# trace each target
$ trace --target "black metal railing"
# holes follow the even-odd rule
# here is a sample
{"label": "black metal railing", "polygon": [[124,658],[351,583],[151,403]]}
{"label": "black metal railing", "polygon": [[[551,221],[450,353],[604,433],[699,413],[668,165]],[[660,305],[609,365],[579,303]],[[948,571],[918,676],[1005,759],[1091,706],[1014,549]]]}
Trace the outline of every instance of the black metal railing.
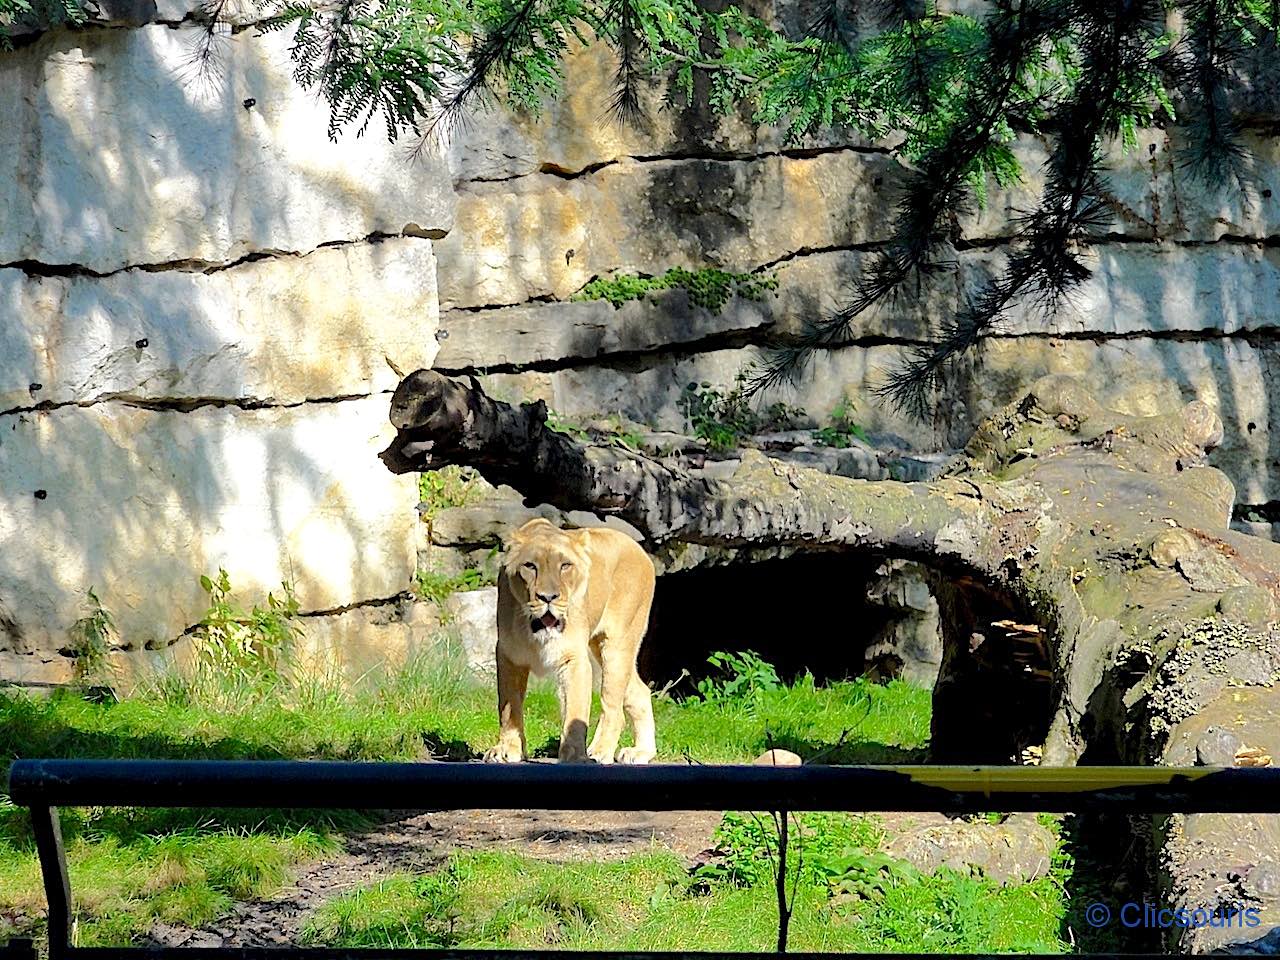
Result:
{"label": "black metal railing", "polygon": [[[599,766],[372,763],[289,761],[18,760],[10,770],[10,795],[14,803],[29,808],[48,904],[48,960],[270,960],[474,960],[480,956],[510,960],[546,960],[571,956],[577,960],[760,960],[760,953],[610,953],[567,951],[277,948],[87,948],[73,945],[73,903],[58,815],[59,806],[248,807],[387,809],[736,810],[777,813],[783,820],[795,811],[930,811],[947,812],[1280,813],[1280,769],[1099,767],[800,766]],[[29,940],[16,940],[0,950],[7,960],[33,960],[34,948]]]}

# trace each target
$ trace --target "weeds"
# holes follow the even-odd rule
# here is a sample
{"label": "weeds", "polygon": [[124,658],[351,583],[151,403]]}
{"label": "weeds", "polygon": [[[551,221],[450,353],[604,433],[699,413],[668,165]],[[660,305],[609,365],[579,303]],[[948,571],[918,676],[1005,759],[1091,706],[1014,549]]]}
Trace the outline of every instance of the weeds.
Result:
{"label": "weeds", "polygon": [[869,439],[865,430],[853,420],[855,409],[854,403],[846,397],[841,400],[833,410],[830,424],[814,431],[813,436],[816,442],[825,446],[844,449],[852,446],[855,439],[868,444]]}
{"label": "weeds", "polygon": [[702,679],[696,685],[700,697],[706,703],[722,703],[732,700],[753,700],[759,692],[780,689],[782,683],[773,665],[765,661],[754,651],[747,650],[739,653],[724,651],[716,652],[710,655],[707,662],[719,671],[719,675]]}
{"label": "weeds", "polygon": [[300,605],[290,584],[282,583],[282,598],[269,592],[265,608],[255,604],[247,614],[233,597],[227,571],[220,569],[216,578],[201,575],[200,584],[210,598],[210,606],[192,635],[197,683],[206,691],[228,686],[252,701],[260,700],[279,687],[294,643],[303,633],[298,619]]}
{"label": "weeds", "polygon": [[113,618],[103,605],[91,586],[87,592],[86,615],[75,622],[70,629],[71,644],[65,652],[71,656],[73,677],[76,684],[83,685],[105,679],[107,674],[107,654],[113,637],[116,632]]}
{"label": "weeds", "polygon": [[425,471],[419,474],[420,515],[423,520],[429,522],[443,509],[464,506],[475,501],[481,497],[487,486],[478,472],[472,468],[450,465],[437,470]]}
{"label": "weeds", "polygon": [[639,300],[659,291],[677,288],[686,289],[691,303],[717,313],[733,295],[758,302],[768,292],[776,290],[778,283],[776,276],[768,275],[735,273],[712,269],[692,271],[681,268],[673,268],[658,277],[646,277],[638,275],[623,275],[592,280],[571,298],[575,301],[608,300],[616,309],[630,301]]}
{"label": "weeds", "polygon": [[804,410],[778,402],[762,410],[756,409],[747,392],[747,385],[753,373],[749,366],[737,374],[733,388],[726,393],[707,382],[687,384],[676,402],[694,436],[704,440],[712,450],[725,451],[739,446],[744,439],[757,433],[790,428],[806,417]]}
{"label": "weeds", "polygon": [[445,601],[456,592],[473,590],[493,585],[497,580],[481,568],[467,568],[455,574],[449,574],[419,569],[416,574],[417,592],[420,597],[436,604],[440,609],[443,622],[448,622],[445,612]]}
{"label": "weeds", "polygon": [[631,429],[623,423],[621,416],[614,414],[606,418],[595,419],[588,423],[582,423],[559,414],[553,410],[548,410],[546,424],[549,429],[566,435],[579,442],[612,443],[632,451],[639,451],[644,443],[642,435]]}

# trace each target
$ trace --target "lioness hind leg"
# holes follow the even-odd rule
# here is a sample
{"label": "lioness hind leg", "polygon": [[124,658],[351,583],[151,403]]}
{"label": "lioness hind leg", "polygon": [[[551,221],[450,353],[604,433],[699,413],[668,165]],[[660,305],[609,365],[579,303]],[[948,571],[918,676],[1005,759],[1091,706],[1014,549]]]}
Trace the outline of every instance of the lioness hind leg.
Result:
{"label": "lioness hind leg", "polygon": [[633,667],[624,697],[624,707],[634,733],[635,746],[618,750],[616,758],[618,763],[645,764],[650,762],[656,754],[656,732],[650,691]]}
{"label": "lioness hind leg", "polygon": [[516,664],[500,653],[497,656],[497,671],[499,734],[498,743],[484,754],[485,762],[518,762],[526,758],[526,749],[523,716],[523,706],[526,695],[529,667]]}

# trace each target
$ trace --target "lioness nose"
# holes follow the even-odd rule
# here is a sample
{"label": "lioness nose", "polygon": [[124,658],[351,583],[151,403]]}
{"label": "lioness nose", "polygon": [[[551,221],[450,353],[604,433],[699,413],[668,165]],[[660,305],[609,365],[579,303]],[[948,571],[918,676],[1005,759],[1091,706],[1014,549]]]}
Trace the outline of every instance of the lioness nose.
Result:
{"label": "lioness nose", "polygon": [[537,593],[536,595],[538,599],[546,603],[550,603],[558,598],[558,593],[549,594]]}

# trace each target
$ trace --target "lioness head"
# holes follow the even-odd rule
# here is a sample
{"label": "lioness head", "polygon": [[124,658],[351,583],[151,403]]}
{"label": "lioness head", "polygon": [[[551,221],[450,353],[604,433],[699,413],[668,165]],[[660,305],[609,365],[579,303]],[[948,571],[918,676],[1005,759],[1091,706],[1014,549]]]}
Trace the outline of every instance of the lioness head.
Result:
{"label": "lioness head", "polygon": [[504,564],[505,571],[517,599],[525,604],[532,633],[537,634],[545,630],[562,631],[587,586],[590,560],[587,551],[571,533],[558,529],[547,520],[539,518],[529,521],[511,536]]}

